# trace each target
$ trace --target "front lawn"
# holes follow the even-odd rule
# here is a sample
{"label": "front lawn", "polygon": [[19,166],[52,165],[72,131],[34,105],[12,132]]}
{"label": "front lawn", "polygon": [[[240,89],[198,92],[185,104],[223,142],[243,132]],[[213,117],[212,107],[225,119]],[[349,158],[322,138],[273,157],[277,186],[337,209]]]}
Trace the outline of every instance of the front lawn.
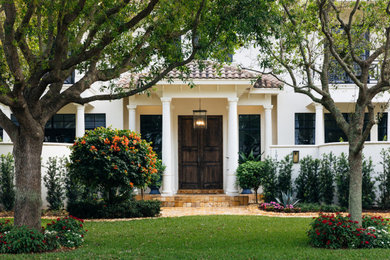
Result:
{"label": "front lawn", "polygon": [[[86,222],[85,226],[88,230],[84,245],[80,248],[74,251],[59,253],[51,253],[32,255],[19,255],[20,259],[30,258],[43,259],[123,259],[130,258],[141,259],[203,259],[207,258],[218,259],[227,259],[231,258],[242,259],[367,259],[384,259],[388,257],[390,251],[381,249],[369,250],[333,250],[317,249],[309,247],[306,232],[311,219],[305,218],[277,218],[254,216],[195,216],[190,217],[147,219],[122,222]],[[14,254],[8,256],[1,255],[1,259],[17,259]]]}

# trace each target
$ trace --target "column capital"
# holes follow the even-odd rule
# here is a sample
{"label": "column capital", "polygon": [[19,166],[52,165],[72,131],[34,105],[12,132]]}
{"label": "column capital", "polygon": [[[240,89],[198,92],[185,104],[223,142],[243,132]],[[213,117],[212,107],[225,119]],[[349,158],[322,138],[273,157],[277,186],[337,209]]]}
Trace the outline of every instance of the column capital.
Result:
{"label": "column capital", "polygon": [[127,109],[130,110],[135,110],[137,108],[137,104],[129,104],[128,106],[127,104]]}
{"label": "column capital", "polygon": [[319,103],[314,103],[315,109],[318,110],[323,110],[323,105]]}
{"label": "column capital", "polygon": [[237,97],[230,97],[226,99],[229,101],[227,102],[231,103],[238,102],[239,98]]}
{"label": "column capital", "polygon": [[263,108],[266,110],[272,110],[273,106],[274,105],[263,105]]}
{"label": "column capital", "polygon": [[161,97],[160,100],[161,98],[161,102],[171,102],[172,98],[170,97]]}
{"label": "column capital", "polygon": [[81,104],[74,103],[75,107],[76,105],[77,110],[84,110],[85,109],[85,105],[81,105]]}

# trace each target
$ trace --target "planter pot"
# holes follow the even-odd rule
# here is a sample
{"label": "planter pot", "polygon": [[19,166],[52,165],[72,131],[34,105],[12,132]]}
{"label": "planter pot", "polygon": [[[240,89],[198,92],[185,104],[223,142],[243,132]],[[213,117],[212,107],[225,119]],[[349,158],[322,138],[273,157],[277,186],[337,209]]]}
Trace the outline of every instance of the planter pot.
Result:
{"label": "planter pot", "polygon": [[242,194],[252,194],[252,193],[251,189],[247,188],[243,188],[243,189],[241,193]]}
{"label": "planter pot", "polygon": [[159,189],[159,187],[153,186],[151,186],[150,189],[150,193],[148,194],[160,194]]}

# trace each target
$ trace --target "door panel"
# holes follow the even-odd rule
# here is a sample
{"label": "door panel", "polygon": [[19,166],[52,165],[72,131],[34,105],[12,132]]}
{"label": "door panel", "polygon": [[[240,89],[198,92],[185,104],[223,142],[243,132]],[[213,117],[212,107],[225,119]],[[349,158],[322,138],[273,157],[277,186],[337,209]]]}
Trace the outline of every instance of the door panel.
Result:
{"label": "door panel", "polygon": [[222,116],[208,116],[208,129],[193,129],[192,121],[193,122],[192,116],[179,116],[179,189],[222,189],[223,184],[222,165]]}

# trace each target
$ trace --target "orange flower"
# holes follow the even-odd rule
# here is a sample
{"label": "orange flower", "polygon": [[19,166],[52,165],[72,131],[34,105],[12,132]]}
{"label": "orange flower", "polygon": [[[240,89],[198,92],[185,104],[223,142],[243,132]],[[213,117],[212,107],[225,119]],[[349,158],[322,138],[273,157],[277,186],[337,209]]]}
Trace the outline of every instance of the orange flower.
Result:
{"label": "orange flower", "polygon": [[113,168],[115,169],[113,170],[115,170],[119,169],[118,168],[117,164],[116,166],[115,164]]}
{"label": "orange flower", "polygon": [[131,181],[129,184],[132,189],[134,186],[134,185]]}
{"label": "orange flower", "polygon": [[118,143],[116,142],[120,141],[121,138],[117,136],[114,136],[113,143]]}
{"label": "orange flower", "polygon": [[133,140],[133,145],[136,145],[137,144],[137,140]]}
{"label": "orange flower", "polygon": [[105,138],[104,143],[106,144],[110,144],[110,140],[107,138]]}
{"label": "orange flower", "polygon": [[83,144],[86,144],[86,142],[87,141],[83,140],[82,139],[81,144],[85,145]]}

